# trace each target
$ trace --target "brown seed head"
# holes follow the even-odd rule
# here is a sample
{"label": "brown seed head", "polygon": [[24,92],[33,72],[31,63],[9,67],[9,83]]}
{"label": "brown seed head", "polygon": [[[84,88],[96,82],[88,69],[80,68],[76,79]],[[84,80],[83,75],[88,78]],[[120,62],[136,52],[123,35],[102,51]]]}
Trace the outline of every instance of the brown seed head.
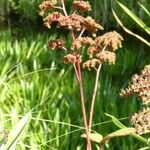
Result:
{"label": "brown seed head", "polygon": [[91,6],[88,1],[81,1],[83,0],[79,1],[79,0],[77,2],[77,0],[73,2],[73,7],[76,9],[78,9],[83,12],[91,11]]}
{"label": "brown seed head", "polygon": [[82,23],[83,25],[84,18],[81,16],[75,13],[74,13],[69,16],[62,17],[59,21],[61,27],[62,26],[66,27],[71,30],[76,29],[78,31],[82,30],[83,26]]}
{"label": "brown seed head", "polygon": [[132,77],[132,83],[128,88],[124,89],[121,90],[120,95],[120,96],[125,97],[129,96],[130,95],[136,94],[140,97],[141,97],[143,104],[147,105],[150,104],[150,65],[147,65],[141,73],[142,74],[138,75],[137,74]]}
{"label": "brown seed head", "polygon": [[65,16],[58,12],[54,12],[48,15],[48,16],[44,18],[44,25],[48,27],[49,28],[50,28],[52,23],[55,22],[56,22],[60,23],[60,19],[61,21],[63,17],[64,19]]}
{"label": "brown seed head", "polygon": [[74,42],[73,40],[72,46],[72,50],[78,49],[85,45],[93,45],[94,43],[93,39],[89,37],[81,37],[77,38]]}
{"label": "brown seed head", "polygon": [[137,134],[141,135],[142,134],[150,133],[150,108],[144,108],[143,111],[139,112],[140,113],[135,113],[131,118],[131,122],[134,126],[136,130]]}
{"label": "brown seed head", "polygon": [[91,31],[89,32],[95,33],[99,30],[103,30],[103,28],[100,24],[96,23],[94,19],[93,19],[89,16],[86,18],[85,18],[83,23],[84,27],[85,28],[87,29],[85,30]]}
{"label": "brown seed head", "polygon": [[43,2],[39,5],[40,11],[41,9],[40,15],[43,16],[45,12],[46,11],[54,7],[54,5],[58,4],[57,3],[57,0],[48,0]]}
{"label": "brown seed head", "polygon": [[94,59],[89,60],[84,63],[83,64],[83,68],[88,68],[86,69],[90,70],[94,68],[95,70],[100,63],[100,60],[98,59],[92,58]]}
{"label": "brown seed head", "polygon": [[64,62],[67,63],[74,63],[78,62],[81,63],[82,59],[81,60],[81,55],[79,54],[74,53],[72,54],[68,54],[65,56],[64,57]]}
{"label": "brown seed head", "polygon": [[102,47],[106,46],[108,50],[109,49],[111,50],[114,51],[120,47],[121,47],[121,43],[123,39],[122,36],[115,31],[113,31],[111,32],[105,33],[105,34],[96,38],[95,43],[97,46]]}
{"label": "brown seed head", "polygon": [[62,39],[58,39],[56,40],[52,40],[48,42],[48,48],[53,49],[51,50],[56,49],[63,48],[64,44],[64,41]]}
{"label": "brown seed head", "polygon": [[91,59],[95,53],[96,55],[99,51],[99,48],[94,45],[93,45],[89,47],[87,51],[87,55],[88,54]]}
{"label": "brown seed head", "polygon": [[96,55],[98,59],[99,58],[102,62],[104,61],[108,61],[109,64],[112,65],[110,64],[115,64],[116,56],[117,55],[113,52],[107,51],[103,51],[101,52]]}

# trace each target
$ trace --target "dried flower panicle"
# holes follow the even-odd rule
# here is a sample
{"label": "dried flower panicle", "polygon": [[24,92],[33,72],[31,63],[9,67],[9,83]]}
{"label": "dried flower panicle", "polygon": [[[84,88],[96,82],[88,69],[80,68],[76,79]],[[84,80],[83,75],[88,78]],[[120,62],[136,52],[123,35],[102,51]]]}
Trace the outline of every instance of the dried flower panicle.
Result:
{"label": "dried flower panicle", "polygon": [[99,48],[97,46],[93,45],[91,46],[87,49],[87,53],[91,59],[92,57],[93,59],[93,55],[99,53]]}
{"label": "dried flower panicle", "polygon": [[92,68],[96,69],[99,64],[101,63],[99,59],[98,59],[92,58],[94,59],[89,60],[84,63],[83,64],[83,68],[88,68],[88,70],[91,70]]}
{"label": "dried flower panicle", "polygon": [[56,39],[58,40],[52,40],[48,42],[48,48],[52,49],[52,50],[56,49],[63,48],[64,44],[64,40],[60,39]]}
{"label": "dried flower panicle", "polygon": [[109,49],[113,51],[114,51],[119,48],[121,47],[122,40],[123,40],[122,36],[115,31],[111,31],[113,32],[108,32],[103,35],[96,38],[95,43],[97,46],[102,47],[107,47],[107,49]]}
{"label": "dried flower panicle", "polygon": [[74,54],[68,54],[65,56],[64,57],[64,62],[67,63],[73,63],[71,64],[77,63],[75,62],[81,63],[82,59],[81,60],[81,55],[76,53],[72,53]]}
{"label": "dried flower panicle", "polygon": [[99,58],[102,62],[105,61],[103,62],[108,61],[109,64],[112,65],[110,64],[115,64],[116,56],[117,55],[113,52],[107,51],[103,51],[101,52],[96,55],[98,59]]}
{"label": "dried flower panicle", "polygon": [[52,8],[53,8],[55,7],[53,6],[57,4],[57,0],[45,0],[47,1],[43,1],[39,6],[40,10],[41,10],[40,15],[43,16],[45,12],[46,11]]}
{"label": "dried flower panicle", "polygon": [[[100,24],[96,23],[94,19],[93,19],[89,16],[85,18],[82,16],[76,13],[76,10],[73,14],[67,15],[65,7],[62,1],[62,6],[53,6],[56,5],[58,1],[56,0],[48,0],[46,1],[45,1],[39,6],[42,12],[43,11],[44,12],[52,8],[56,8],[60,10],[59,12],[56,11],[48,14],[48,16],[43,19],[44,23],[44,25],[48,27],[48,28],[52,28],[51,27],[54,22],[58,27],[64,27],[70,30],[71,32],[72,42],[73,40],[71,48],[72,50],[68,55],[64,56],[64,59],[65,63],[73,63],[80,62],[80,64],[82,60],[81,57],[82,55],[80,51],[75,51],[86,45],[88,46],[86,51],[88,56],[90,60],[89,60],[83,64],[84,69],[85,68],[96,68],[97,65],[107,61],[108,61],[110,65],[115,63],[116,56],[114,52],[109,52],[110,48],[114,51],[119,47],[121,46],[122,37],[116,32],[115,31],[107,33],[102,36],[96,38],[93,36],[95,38],[86,37],[82,37],[83,34],[85,30],[90,32],[91,34],[96,36],[97,31],[99,30],[103,30],[103,28]],[[91,7],[88,1],[80,0],[76,0],[72,3],[74,8],[84,12],[86,11],[90,11]],[[59,39],[58,40],[54,40],[49,42],[48,45],[49,48],[54,49],[61,48],[65,49],[64,46],[64,41],[63,41]],[[80,32],[77,39],[75,32]]]}
{"label": "dried flower panicle", "polygon": [[85,18],[83,24],[85,29],[93,33],[95,33],[99,30],[103,30],[103,28],[100,24],[96,23],[94,19],[93,19],[89,16]]}
{"label": "dried flower panicle", "polygon": [[150,65],[147,65],[141,73],[142,74],[138,75],[137,74],[132,77],[132,83],[128,88],[124,89],[121,90],[120,96],[125,97],[129,96],[130,95],[136,94],[140,97],[141,97],[143,104],[147,105],[150,104]]}
{"label": "dried flower panicle", "polygon": [[73,2],[73,7],[76,9],[78,9],[83,12],[86,12],[91,11],[91,6],[88,1],[76,0]]}
{"label": "dried flower panicle", "polygon": [[51,24],[54,22],[60,23],[60,22],[65,16],[58,12],[54,12],[50,14],[46,17],[45,17],[43,21],[44,21],[44,25],[48,27],[49,28],[51,28]]}
{"label": "dried flower panicle", "polygon": [[74,42],[73,40],[72,47],[71,49],[73,50],[78,49],[85,45],[93,45],[94,44],[94,40],[92,38],[88,37],[81,37],[77,38]]}
{"label": "dried flower panicle", "polygon": [[150,133],[150,108],[144,108],[143,111],[139,112],[140,113],[135,113],[131,118],[131,122],[134,127],[135,127],[137,134],[141,135],[142,134]]}
{"label": "dried flower panicle", "polygon": [[83,29],[83,25],[84,19],[83,17],[75,13],[71,14],[70,16],[66,16],[62,18],[59,20],[60,26],[67,27],[69,27],[67,28],[71,30],[76,29],[77,31],[81,31]]}

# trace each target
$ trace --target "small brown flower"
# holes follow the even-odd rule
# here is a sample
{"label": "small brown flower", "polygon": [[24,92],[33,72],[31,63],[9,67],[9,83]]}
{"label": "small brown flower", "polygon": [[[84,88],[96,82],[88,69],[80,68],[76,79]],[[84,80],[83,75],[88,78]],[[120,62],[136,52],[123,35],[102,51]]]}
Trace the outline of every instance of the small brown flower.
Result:
{"label": "small brown flower", "polygon": [[46,11],[54,7],[54,5],[58,4],[57,3],[57,0],[48,0],[43,2],[41,2],[43,3],[39,5],[40,11],[41,9],[40,15],[43,16],[45,12]]}
{"label": "small brown flower", "polygon": [[141,75],[137,75],[137,74],[132,77],[132,83],[128,88],[124,89],[121,90],[120,95],[120,96],[124,97],[135,94],[139,94],[137,95],[140,96],[142,100],[143,104],[147,105],[150,104],[150,65],[147,65],[142,72]]}
{"label": "small brown flower", "polygon": [[134,126],[136,130],[137,134],[141,135],[142,134],[150,133],[150,108],[144,108],[141,112],[137,113],[134,114],[131,118],[131,122]]}
{"label": "small brown flower", "polygon": [[93,45],[89,47],[87,51],[87,55],[88,54],[91,59],[95,53],[96,55],[99,51],[99,48],[94,45]]}
{"label": "small brown flower", "polygon": [[77,0],[73,2],[73,7],[80,10],[81,11],[85,12],[90,11],[91,11],[91,6],[88,1],[81,1],[83,0],[79,1],[79,0],[77,2]]}
{"label": "small brown flower", "polygon": [[117,55],[113,52],[107,51],[103,51],[101,52],[96,55],[97,57],[98,58],[102,61],[108,61],[109,64],[112,65],[110,64],[115,64],[116,56]]}
{"label": "small brown flower", "polygon": [[138,75],[137,74],[132,77],[132,84],[130,84],[130,86],[128,88],[124,89],[121,90],[120,96],[125,97],[126,97],[130,95],[136,94],[141,97],[143,104],[147,105],[150,104],[150,65],[147,65],[141,73],[142,74]]}
{"label": "small brown flower", "polygon": [[72,47],[73,51],[74,49],[78,49],[85,45],[93,45],[94,43],[93,39],[89,37],[81,37],[77,38],[74,42],[73,40]]}
{"label": "small brown flower", "polygon": [[64,57],[64,62],[67,63],[74,63],[78,62],[81,63],[82,59],[81,60],[81,55],[79,54],[74,53],[72,54],[68,54],[65,56]]}
{"label": "small brown flower", "polygon": [[84,18],[81,16],[75,13],[74,13],[69,16],[62,17],[59,21],[60,25],[61,26],[66,27],[71,30],[76,29],[78,31],[82,30],[83,26],[82,23],[83,25]]}
{"label": "small brown flower", "polygon": [[94,19],[92,19],[89,15],[86,19],[85,17],[83,24],[86,29],[87,30],[93,33],[95,33],[99,30],[103,30],[103,27],[99,24],[94,21]]}
{"label": "small brown flower", "polygon": [[105,34],[96,38],[95,43],[97,46],[102,47],[106,46],[108,50],[109,49],[111,50],[114,51],[120,47],[121,47],[121,43],[123,39],[120,34],[119,35],[116,31],[112,31],[112,32],[105,33]]}
{"label": "small brown flower", "polygon": [[60,20],[63,20],[61,19],[65,17],[65,16],[58,12],[54,12],[50,14],[45,18],[44,19],[44,25],[48,27],[49,28],[50,28],[52,23],[54,22],[58,22],[59,24]]}
{"label": "small brown flower", "polygon": [[62,39],[58,39],[56,40],[52,40],[48,42],[48,48],[55,49],[63,48],[64,44],[64,41]]}
{"label": "small brown flower", "polygon": [[98,67],[96,66],[100,64],[100,60],[98,59],[92,58],[94,59],[89,60],[84,63],[83,64],[83,68],[88,68],[88,70],[91,70],[92,68],[96,69]]}

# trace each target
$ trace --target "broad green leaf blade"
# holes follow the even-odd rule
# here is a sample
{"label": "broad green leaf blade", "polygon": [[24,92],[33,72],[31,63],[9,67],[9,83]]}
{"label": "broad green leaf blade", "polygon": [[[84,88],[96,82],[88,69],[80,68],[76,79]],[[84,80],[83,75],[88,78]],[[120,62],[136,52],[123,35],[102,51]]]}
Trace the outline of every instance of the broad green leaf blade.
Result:
{"label": "broad green leaf blade", "polygon": [[143,10],[144,10],[146,14],[150,17],[150,11],[148,11],[148,10],[145,6],[140,3],[138,3]]}
{"label": "broad green leaf blade", "polygon": [[117,1],[117,2],[119,5],[130,17],[142,28],[150,35],[150,28],[140,19],[131,11],[125,6],[121,3]]}
{"label": "broad green leaf blade", "polygon": [[[105,114],[110,117],[111,117],[112,120],[115,125],[122,129],[124,128],[128,128],[125,126],[115,117],[106,113]],[[141,141],[147,144],[148,142],[148,140],[137,134],[133,133],[131,135],[140,141]]]}
{"label": "broad green leaf blade", "polygon": [[[102,141],[103,137],[101,134],[95,133],[91,133],[90,136],[90,140],[94,142],[100,143]],[[86,134],[82,134],[81,137],[86,138]]]}
{"label": "broad green leaf blade", "polygon": [[6,147],[6,150],[10,149],[12,147],[15,142],[17,142],[17,141],[24,129],[28,124],[30,121],[32,117],[32,116],[31,112],[28,112],[17,124],[13,127],[8,136],[8,140],[5,147]]}
{"label": "broad green leaf blade", "polygon": [[136,129],[135,131],[135,128],[122,128],[124,129],[120,129],[110,134],[109,134],[105,137],[103,139],[100,143],[102,145],[107,143],[111,138],[116,137],[129,135],[135,133]]}

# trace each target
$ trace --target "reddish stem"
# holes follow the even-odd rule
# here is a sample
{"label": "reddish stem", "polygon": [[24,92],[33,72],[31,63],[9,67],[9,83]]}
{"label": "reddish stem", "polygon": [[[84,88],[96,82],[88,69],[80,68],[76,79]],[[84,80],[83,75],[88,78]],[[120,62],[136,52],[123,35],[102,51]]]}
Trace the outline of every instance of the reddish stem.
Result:
{"label": "reddish stem", "polygon": [[96,71],[96,77],[94,91],[92,96],[92,100],[90,112],[89,126],[89,132],[91,132],[92,121],[93,117],[94,107],[96,96],[98,85],[99,76],[102,64],[101,63]]}
{"label": "reddish stem", "polygon": [[80,93],[81,103],[83,116],[84,124],[86,132],[87,142],[87,150],[91,150],[91,144],[89,132],[88,128],[87,119],[85,107],[85,103],[83,91],[82,74],[81,76],[81,73],[80,62],[77,62],[77,67],[79,79],[79,80],[78,84],[79,82]]}
{"label": "reddish stem", "polygon": [[[103,63],[101,63],[96,71],[96,77],[94,89],[92,97],[91,107],[90,112],[89,126],[89,134],[91,131],[92,121],[93,117],[94,107],[96,97],[98,85],[99,77],[102,64]],[[103,47],[102,51],[105,51],[106,47],[107,46]]]}

